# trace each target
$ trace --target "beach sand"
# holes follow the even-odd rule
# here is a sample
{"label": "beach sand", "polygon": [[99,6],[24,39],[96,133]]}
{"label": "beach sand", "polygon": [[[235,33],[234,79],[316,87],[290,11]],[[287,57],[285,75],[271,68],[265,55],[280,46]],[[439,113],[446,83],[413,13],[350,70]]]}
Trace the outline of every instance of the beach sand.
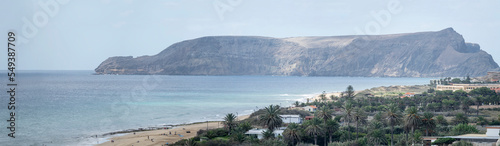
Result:
{"label": "beach sand", "polygon": [[[327,101],[331,101],[330,96],[333,96],[331,95],[338,97],[340,97],[341,93],[342,92],[335,92],[331,93],[327,93],[325,94]],[[313,96],[315,97],[310,98],[310,101],[308,102],[313,102],[315,100],[321,101],[321,97],[319,96],[322,94],[318,94],[318,95]]]}
{"label": "beach sand", "polygon": [[[169,129],[158,130],[146,131],[131,133],[121,136],[109,138],[107,142],[97,145],[100,146],[159,146],[164,145],[167,143],[172,144],[180,140],[184,139],[188,139],[196,136],[197,132],[202,129],[205,130],[207,129],[207,122],[203,123],[199,123],[187,125],[179,126]],[[214,122],[208,122],[208,129],[214,129],[223,127],[222,121],[216,121]],[[242,120],[248,118],[249,114],[244,116],[239,116],[237,120]],[[179,136],[180,133],[183,137]],[[187,133],[188,130],[191,133]],[[179,135],[173,135],[177,133]],[[112,139],[115,142],[111,142]],[[171,131],[171,135],[169,134]]]}
{"label": "beach sand", "polygon": [[[327,101],[332,101],[330,97],[330,96],[334,95],[332,96],[340,97],[342,93],[343,92],[333,92],[331,93],[325,93],[325,98],[326,96]],[[318,94],[311,98],[308,98],[311,100],[308,102],[313,102],[315,100],[321,101],[321,97],[319,96],[322,94]],[[359,93],[363,91],[354,91],[354,94],[358,94]]]}

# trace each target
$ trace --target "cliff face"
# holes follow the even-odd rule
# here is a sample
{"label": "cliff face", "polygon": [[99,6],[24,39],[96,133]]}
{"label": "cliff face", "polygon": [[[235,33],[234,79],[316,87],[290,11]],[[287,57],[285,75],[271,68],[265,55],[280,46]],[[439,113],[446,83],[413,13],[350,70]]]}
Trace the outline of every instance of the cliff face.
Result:
{"label": "cliff face", "polygon": [[402,34],[367,36],[302,37],[280,38],[241,36],[224,36],[204,37],[175,43],[158,54],[153,56],[134,57],[111,57],[104,61],[95,70],[97,74],[154,74],[177,75],[283,75],[306,76],[368,76],[415,77],[469,76],[477,76],[484,75],[487,71],[496,69],[499,67],[488,53],[481,50],[478,44],[465,43],[463,37],[452,29],[448,28],[437,32],[426,32]]}

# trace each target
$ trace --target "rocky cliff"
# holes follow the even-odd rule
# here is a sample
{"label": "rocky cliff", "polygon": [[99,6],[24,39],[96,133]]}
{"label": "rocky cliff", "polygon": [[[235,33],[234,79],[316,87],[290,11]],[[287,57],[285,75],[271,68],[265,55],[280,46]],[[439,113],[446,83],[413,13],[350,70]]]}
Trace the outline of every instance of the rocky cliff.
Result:
{"label": "rocky cliff", "polygon": [[476,76],[485,75],[487,71],[494,70],[499,67],[488,53],[481,50],[478,44],[466,43],[461,35],[450,28],[435,32],[425,32],[385,35],[361,36],[298,37],[284,38],[259,37],[251,36],[216,36],[204,37],[175,43],[158,54],[153,56],[131,57],[110,57],[99,65],[95,70],[97,74],[152,74],[175,75],[281,75],[304,76],[357,76],[380,77],[433,77],[456,76]]}

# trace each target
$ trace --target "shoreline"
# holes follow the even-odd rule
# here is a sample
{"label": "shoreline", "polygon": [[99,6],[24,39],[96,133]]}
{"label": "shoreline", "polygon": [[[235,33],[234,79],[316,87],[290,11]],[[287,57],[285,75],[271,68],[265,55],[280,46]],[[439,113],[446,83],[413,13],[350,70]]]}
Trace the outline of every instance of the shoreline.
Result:
{"label": "shoreline", "polygon": [[[101,140],[97,143],[89,144],[95,146],[118,146],[125,145],[129,146],[132,145],[136,146],[147,145],[165,145],[166,141],[167,143],[172,144],[180,140],[185,139],[192,138],[196,136],[199,130],[206,130],[207,126],[207,121],[203,121],[199,122],[195,122],[178,124],[168,124],[157,126],[153,126],[145,128],[141,128],[129,129],[111,132],[106,133],[99,135]],[[223,128],[222,119],[220,121],[214,120],[208,122],[208,129]],[[318,94],[313,93],[311,94],[302,94],[305,95],[297,99],[293,99],[293,101],[297,101],[304,102],[309,98],[313,97]],[[256,111],[252,111],[252,112],[241,115],[237,117],[238,121],[244,120],[250,117],[250,115]],[[183,137],[172,137],[177,133],[183,135]],[[154,139],[154,143],[147,139],[147,135]],[[180,128],[184,128],[186,130],[175,131]],[[140,142],[147,140],[150,142],[144,143]],[[191,134],[184,133],[190,130]],[[96,138],[92,136],[86,139]],[[291,102],[288,106],[293,106]],[[172,135],[171,135],[167,132],[172,132]],[[168,135],[160,135],[164,133]],[[110,140],[114,140],[113,144]],[[139,143],[136,142],[139,141]]]}
{"label": "shoreline", "polygon": [[[188,139],[196,136],[199,130],[222,128],[222,121],[205,121],[201,122],[184,123],[173,125],[164,125],[144,128],[130,129],[102,134],[104,141],[92,145],[99,146],[107,146],[136,145],[134,146],[143,145],[164,145],[167,143],[172,144],[180,140],[184,139]],[[304,96],[298,99],[294,99],[293,101],[297,101],[306,102],[309,98],[310,102],[316,100],[321,100],[320,95],[322,94],[316,94],[311,94],[304,94]],[[331,100],[330,97],[331,95],[339,97],[342,91],[332,92],[326,93],[327,100]],[[239,121],[246,119],[250,116],[251,112],[250,114],[238,116]],[[371,90],[378,87],[374,87],[367,89],[353,91],[357,94],[364,91]],[[414,86],[423,86],[421,85],[398,85],[408,87]],[[377,88],[389,88],[394,86],[381,86]],[[284,94],[279,96],[289,96]],[[112,144],[111,140],[115,140]]]}
{"label": "shoreline", "polygon": [[[164,125],[167,126],[173,126],[168,128],[166,127],[151,127],[148,129],[140,130],[143,128],[136,129],[119,131],[115,132],[111,132],[101,135],[106,138],[102,143],[94,144],[96,146],[112,146],[133,145],[137,146],[144,145],[163,145],[167,143],[172,144],[180,140],[184,139],[188,139],[196,136],[198,131],[200,130],[223,128],[222,121],[209,121],[207,122],[197,122],[184,124],[174,125]],[[238,121],[240,121],[249,118],[250,114],[248,115],[244,115],[238,116]],[[115,142],[111,142],[112,139]]]}

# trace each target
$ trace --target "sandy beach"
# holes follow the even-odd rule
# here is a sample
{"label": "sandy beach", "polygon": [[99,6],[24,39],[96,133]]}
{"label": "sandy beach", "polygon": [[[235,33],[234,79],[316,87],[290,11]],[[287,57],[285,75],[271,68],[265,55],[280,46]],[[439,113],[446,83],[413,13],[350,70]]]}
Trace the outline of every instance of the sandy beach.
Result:
{"label": "sandy beach", "polygon": [[[209,129],[222,128],[223,126],[222,121],[217,121],[213,122],[208,122],[208,127],[206,123],[199,123],[186,125],[182,126],[178,126],[171,129],[154,130],[150,131],[146,131],[131,133],[126,134],[126,135],[109,138],[107,142],[97,145],[100,146],[159,146],[164,145],[167,143],[172,144],[180,140],[184,139],[188,139],[196,136],[197,131],[204,129],[204,130]],[[249,117],[249,115],[245,115],[243,116],[239,116],[238,119],[241,120],[245,119]],[[111,142],[112,139],[115,142]]]}
{"label": "sandy beach", "polygon": [[[343,92],[334,92],[330,93],[325,93],[325,96],[328,102],[329,101],[331,100],[330,96],[333,96],[331,95],[338,97],[340,97],[342,93]],[[310,98],[310,101],[308,102],[313,102],[315,100],[321,101],[321,94],[317,94],[319,95],[315,95],[314,97]],[[357,94],[358,93],[362,91],[356,91],[353,93]]]}

